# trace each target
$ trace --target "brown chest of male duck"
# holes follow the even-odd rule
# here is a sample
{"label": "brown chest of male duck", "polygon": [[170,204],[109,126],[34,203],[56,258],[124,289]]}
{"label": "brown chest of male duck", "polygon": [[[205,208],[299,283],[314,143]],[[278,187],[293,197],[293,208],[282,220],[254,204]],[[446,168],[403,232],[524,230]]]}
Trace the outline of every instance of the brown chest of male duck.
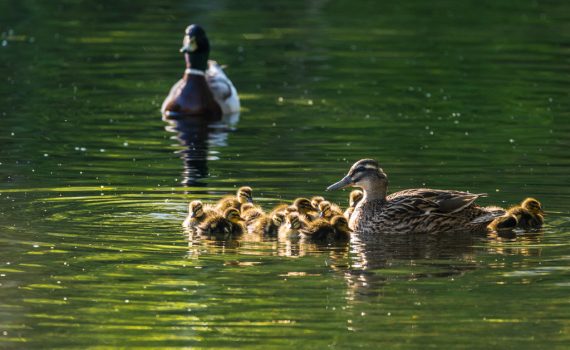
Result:
{"label": "brown chest of male duck", "polygon": [[334,190],[350,186],[361,187],[363,192],[363,198],[357,205],[350,218],[349,226],[357,233],[365,235],[383,232],[414,233],[461,231],[480,232],[486,230],[488,224],[506,212],[502,209],[495,207],[489,208],[481,207],[474,204],[475,200],[484,195],[451,190],[438,190],[421,188],[401,191],[387,196],[388,181],[387,176],[376,161],[371,159],[363,159],[353,165],[346,176],[338,182],[328,187],[327,190]]}

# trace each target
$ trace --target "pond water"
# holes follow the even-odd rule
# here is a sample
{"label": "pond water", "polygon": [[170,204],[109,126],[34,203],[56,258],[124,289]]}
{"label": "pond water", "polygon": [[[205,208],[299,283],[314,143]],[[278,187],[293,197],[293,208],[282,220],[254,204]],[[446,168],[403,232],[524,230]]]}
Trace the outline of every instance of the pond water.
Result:
{"label": "pond water", "polygon": [[[570,342],[570,258],[569,169],[570,113],[568,55],[570,9],[566,1],[372,1],[253,1],[161,2],[117,0],[100,5],[78,0],[41,2],[27,1],[0,2],[0,299],[0,348],[316,348],[489,348],[566,348]],[[342,177],[353,162],[363,157],[377,158],[390,178],[390,191],[423,186],[489,193],[480,204],[511,206],[529,195],[540,199],[548,215],[544,229],[511,237],[477,236],[466,234],[380,236],[373,240],[328,246],[257,240],[222,242],[189,240],[181,226],[190,200],[214,201],[243,185],[253,186],[255,199],[266,208],[299,196],[324,195],[345,206],[348,192],[324,193],[325,188]],[[182,74],[183,61],[178,51],[186,24],[201,23],[209,33],[213,58],[224,64],[241,97],[242,114],[228,126],[177,131],[161,120],[159,108],[170,87]]]}

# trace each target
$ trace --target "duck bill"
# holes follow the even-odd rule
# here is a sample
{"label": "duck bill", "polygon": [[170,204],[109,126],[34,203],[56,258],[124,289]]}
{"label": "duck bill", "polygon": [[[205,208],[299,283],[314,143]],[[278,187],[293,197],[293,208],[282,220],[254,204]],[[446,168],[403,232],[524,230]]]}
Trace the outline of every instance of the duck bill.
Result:
{"label": "duck bill", "polygon": [[330,191],[331,191],[345,188],[351,185],[352,185],[352,181],[350,177],[351,176],[346,175],[344,178],[337,182],[331,185],[325,190]]}

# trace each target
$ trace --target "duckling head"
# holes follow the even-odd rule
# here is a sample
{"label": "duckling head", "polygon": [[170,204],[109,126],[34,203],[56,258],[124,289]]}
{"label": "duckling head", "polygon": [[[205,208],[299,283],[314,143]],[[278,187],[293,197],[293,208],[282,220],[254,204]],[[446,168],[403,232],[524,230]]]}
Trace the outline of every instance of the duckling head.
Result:
{"label": "duckling head", "polygon": [[543,215],[544,213],[540,202],[537,200],[533,198],[529,197],[530,198],[527,198],[522,202],[521,207],[527,210],[531,213],[536,215],[538,214]]}
{"label": "duckling head", "polygon": [[311,198],[311,203],[314,208],[318,208],[318,207],[320,203],[321,202],[325,200],[325,198],[321,196],[315,196]]}
{"label": "duckling head", "polygon": [[353,232],[353,231],[349,226],[347,219],[344,216],[338,215],[331,219],[331,225],[339,232]]}
{"label": "duckling head", "polygon": [[320,217],[329,217],[331,214],[331,204],[330,202],[325,200],[320,203],[319,206]]}
{"label": "duckling head", "polygon": [[299,213],[304,214],[310,212],[314,212],[316,208],[312,205],[310,200],[306,198],[298,198],[294,201],[294,205],[298,208]]}
{"label": "duckling head", "polygon": [[246,203],[242,205],[241,206],[240,210],[242,214],[251,209],[255,208],[254,204],[250,203]]}
{"label": "duckling head", "polygon": [[199,218],[203,216],[204,215],[203,206],[202,202],[199,200],[194,200],[196,201],[192,201],[189,205],[189,213],[191,218]]}
{"label": "duckling head", "polygon": [[281,212],[277,212],[275,213],[274,213],[271,219],[274,226],[275,225],[276,227],[280,227],[282,224],[284,220],[284,214]]}
{"label": "duckling head", "polygon": [[350,193],[349,200],[349,206],[351,207],[355,207],[358,202],[363,199],[363,192],[360,190],[354,190]]}
{"label": "duckling head", "polygon": [[189,64],[189,68],[198,69],[204,71],[208,68],[208,62],[207,64],[210,48],[209,41],[203,28],[196,24],[191,24],[186,28],[182,47],[179,52],[184,53],[187,58],[187,64]]}
{"label": "duckling head", "polygon": [[224,218],[226,218],[226,219],[234,224],[239,224],[241,220],[242,221],[243,221],[238,210],[234,208],[229,208],[225,210],[224,214]]}
{"label": "duckling head", "polygon": [[301,223],[299,218],[299,214],[297,212],[293,212],[287,215],[287,228],[293,230],[293,229],[296,230],[300,228],[301,227]]}
{"label": "duckling head", "polygon": [[252,194],[252,188],[248,186],[243,186],[238,189],[237,194],[238,201],[243,204],[246,203],[253,203]]}
{"label": "duckling head", "polygon": [[350,186],[362,188],[366,194],[367,198],[372,197],[369,199],[385,198],[388,182],[387,174],[379,167],[378,161],[371,159],[363,159],[356,162],[350,169],[347,175],[339,181],[329,186],[326,191],[341,189]]}

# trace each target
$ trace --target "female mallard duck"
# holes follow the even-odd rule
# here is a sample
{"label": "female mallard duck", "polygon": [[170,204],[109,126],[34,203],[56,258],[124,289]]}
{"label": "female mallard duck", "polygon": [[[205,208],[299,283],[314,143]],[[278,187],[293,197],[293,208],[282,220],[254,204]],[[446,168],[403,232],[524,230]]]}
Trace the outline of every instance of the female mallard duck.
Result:
{"label": "female mallard duck", "polygon": [[505,230],[517,228],[524,229],[534,229],[542,227],[544,220],[544,213],[541,204],[538,200],[528,197],[521,204],[508,209],[505,215],[496,219],[489,225],[489,229],[494,230]]}
{"label": "female mallard duck", "polygon": [[204,208],[203,203],[199,200],[193,200],[189,205],[189,212],[186,218],[183,223],[183,227],[191,228],[195,227],[204,221],[209,217],[216,214],[216,211],[208,206]]}
{"label": "female mallard duck", "polygon": [[169,94],[162,104],[161,111],[165,118],[174,119],[192,116],[206,116],[217,120],[224,114],[239,113],[240,104],[236,89],[224,73],[220,65],[213,61],[208,60],[210,49],[210,45],[205,32],[200,26],[193,24],[186,28],[183,45],[180,50],[184,55],[186,63],[186,69],[182,78],[171,89]]}
{"label": "female mallard duck", "polygon": [[229,208],[235,208],[239,210],[241,209],[241,205],[247,203],[253,203],[252,192],[252,188],[248,186],[244,186],[239,188],[235,196],[227,196],[222,198],[216,205],[216,209],[222,212]]}
{"label": "female mallard duck", "polygon": [[388,181],[387,176],[376,161],[371,159],[362,159],[355,163],[344,178],[326,189],[333,190],[354,186],[362,188],[364,197],[357,205],[350,219],[349,226],[358,233],[371,234],[384,231],[405,233],[420,232],[437,232],[466,230],[474,232],[485,231],[488,224],[506,212],[500,208],[485,208],[477,206],[472,203],[484,194],[473,194],[459,191],[426,189],[411,189],[398,192],[387,196]]}
{"label": "female mallard duck", "polygon": [[224,211],[223,215],[213,215],[209,217],[197,226],[198,233],[203,236],[213,237],[220,239],[225,239],[233,236],[237,236],[243,234],[245,230],[242,220],[237,209],[233,208],[229,208]]}
{"label": "female mallard duck", "polygon": [[336,215],[330,221],[323,219],[318,219],[310,223],[309,222],[305,228],[299,229],[303,237],[312,241],[344,241],[349,239],[352,231],[348,224],[348,220],[342,215]]}
{"label": "female mallard duck", "polygon": [[283,225],[279,228],[278,235],[280,239],[295,239],[299,237],[300,231],[305,228],[306,224],[300,217],[300,212],[291,212],[286,216],[286,220],[285,225]]}
{"label": "female mallard duck", "polygon": [[350,193],[349,198],[349,206],[345,211],[343,215],[348,220],[350,220],[350,216],[351,216],[356,206],[360,201],[363,197],[363,192],[360,190],[354,190]]}

